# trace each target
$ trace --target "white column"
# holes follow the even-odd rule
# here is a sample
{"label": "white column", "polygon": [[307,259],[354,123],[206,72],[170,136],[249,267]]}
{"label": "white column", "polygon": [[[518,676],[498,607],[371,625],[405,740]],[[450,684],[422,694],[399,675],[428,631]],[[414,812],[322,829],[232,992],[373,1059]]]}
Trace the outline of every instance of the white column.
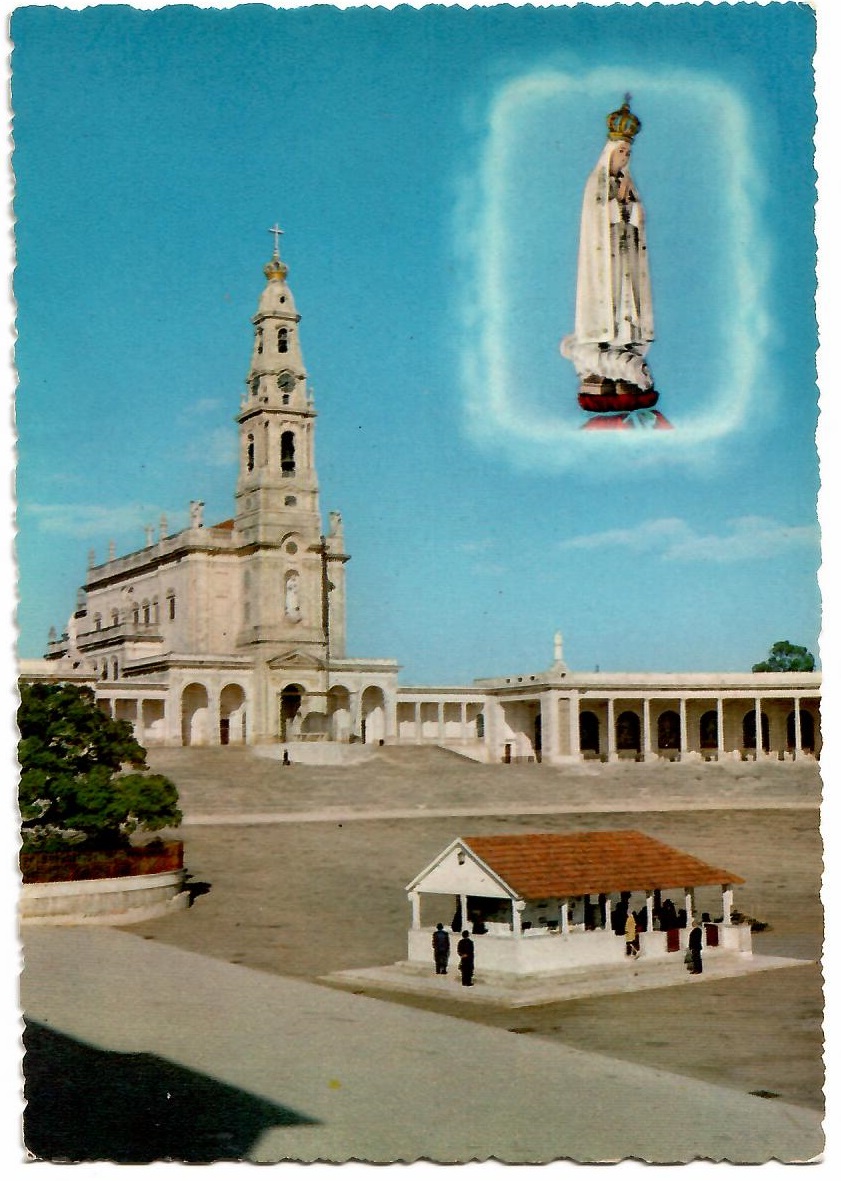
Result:
{"label": "white column", "polygon": [[614,701],[612,697],[607,699],[607,751],[608,761],[614,761],[617,757],[615,746],[616,738],[615,732]]}
{"label": "white column", "polygon": [[646,903],[647,925],[647,932],[652,932],[654,928],[654,896],[652,890],[646,890]]}
{"label": "white column", "polygon": [[565,899],[561,907],[561,934],[569,934],[569,899]]}
{"label": "white column", "polygon": [[445,739],[444,718],[444,702],[439,700],[437,707],[437,719],[438,739],[442,744]]}
{"label": "white column", "polygon": [[684,758],[688,750],[687,731],[686,701],[685,697],[679,697],[679,704],[680,734],[680,759]]}
{"label": "white column", "polygon": [[549,690],[541,694],[540,701],[541,721],[542,757],[544,762],[552,763],[556,760],[560,752],[558,716],[559,704],[558,690]]}
{"label": "white column", "polygon": [[794,719],[795,741],[795,759],[802,753],[802,740],[800,710],[800,701],[799,697],[795,697],[794,702]]}
{"label": "white column", "polygon": [[571,756],[580,759],[580,753],[579,694],[577,690],[572,690],[569,696],[569,750]]}
{"label": "white column", "polygon": [[605,930],[609,931],[612,930],[612,899],[610,894],[607,893],[605,903]]}
{"label": "white column", "polygon": [[716,700],[717,716],[717,753],[720,759],[724,752],[724,718],[723,699],[720,695]]}
{"label": "white column", "polygon": [[461,918],[460,932],[469,929],[467,925],[467,899],[466,895],[459,895]]}
{"label": "white column", "polygon": [[525,907],[525,902],[512,899],[512,921],[513,933],[515,937],[521,937],[522,933],[521,914]]}
{"label": "white column", "polygon": [[467,703],[463,700],[460,704],[460,733],[461,741],[465,743],[468,739],[467,726]]}
{"label": "white column", "polygon": [[646,696],[642,701],[643,707],[643,727],[642,744],[644,761],[652,758],[654,753],[652,748],[651,739],[651,726],[650,699]]}
{"label": "white column", "polygon": [[409,898],[412,910],[412,929],[417,930],[421,929],[420,914],[420,897],[418,891],[410,891]]}
{"label": "white column", "polygon": [[687,929],[691,927],[694,917],[694,891],[690,886],[685,889],[685,907],[687,919]]}
{"label": "white column", "polygon": [[722,902],[723,924],[728,926],[732,924],[732,914],[733,892],[731,885],[725,884],[722,888]]}
{"label": "white column", "polygon": [[756,730],[755,753],[756,760],[760,759],[763,751],[762,738],[761,699],[757,696],[755,699],[755,728]]}
{"label": "white column", "polygon": [[417,700],[414,704],[414,728],[416,741],[420,742],[422,738],[421,705]]}

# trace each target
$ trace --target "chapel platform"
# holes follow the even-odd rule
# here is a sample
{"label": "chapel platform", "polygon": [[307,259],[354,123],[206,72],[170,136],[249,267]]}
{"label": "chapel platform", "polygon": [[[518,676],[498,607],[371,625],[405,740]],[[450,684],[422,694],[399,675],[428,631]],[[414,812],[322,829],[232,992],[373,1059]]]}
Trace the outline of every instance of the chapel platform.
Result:
{"label": "chapel platform", "polygon": [[686,970],[682,955],[675,955],[668,960],[639,958],[614,965],[528,975],[482,970],[478,953],[473,988],[462,987],[457,968],[457,958],[452,956],[447,976],[436,976],[432,962],[426,965],[408,961],[377,967],[340,971],[320,978],[321,983],[359,993],[408,994],[475,1004],[490,1004],[514,1009],[595,997],[677,986],[703,987],[704,983],[765,971],[804,966],[808,961],[792,958],[721,952],[705,959],[702,975],[694,976]]}

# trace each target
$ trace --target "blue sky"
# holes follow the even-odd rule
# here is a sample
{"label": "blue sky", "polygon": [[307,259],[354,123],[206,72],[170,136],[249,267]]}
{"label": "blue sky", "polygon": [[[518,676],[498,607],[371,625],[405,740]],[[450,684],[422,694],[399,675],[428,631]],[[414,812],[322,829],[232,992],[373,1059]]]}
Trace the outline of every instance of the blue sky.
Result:
{"label": "blue sky", "polygon": [[[554,630],[563,629],[567,663],[582,670],[748,669],[780,637],[817,649],[819,629],[814,285],[813,16],[805,5],[656,6],[652,8],[316,9],[22,9],[13,16],[18,334],[18,535],[20,654],[40,655],[50,624],[65,625],[89,550],[140,548],[146,521],[185,525],[189,499],[204,499],[208,521],[231,516],[236,472],[234,418],[250,357],[251,323],[272,243],[265,229],[279,220],[319,416],[317,448],[323,511],[340,508],[352,561],[348,570],[350,655],[396,656],[404,683],[445,683],[548,666]],[[604,117],[629,88],[643,125],[631,163],[646,206],[657,333],[650,360],[673,433],[591,438],[581,433],[574,372],[556,346],[572,326],[578,213],[583,186],[604,142]]]}

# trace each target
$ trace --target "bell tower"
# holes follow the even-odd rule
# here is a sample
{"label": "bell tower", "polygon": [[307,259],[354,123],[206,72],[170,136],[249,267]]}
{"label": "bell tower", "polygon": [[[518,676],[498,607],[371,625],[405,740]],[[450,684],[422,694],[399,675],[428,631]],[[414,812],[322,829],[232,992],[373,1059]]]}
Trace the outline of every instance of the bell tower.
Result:
{"label": "bell tower", "polygon": [[276,224],[271,231],[275,239],[273,256],[263,270],[267,281],[253,319],[254,333],[251,360],[239,413],[239,472],[236,490],[235,527],[243,554],[242,617],[238,646],[269,645],[272,651],[307,650],[320,662],[344,655],[344,553],[339,515],[331,513],[331,531],[323,537],[315,462],[315,408],[307,380],[299,336],[300,317],[287,281],[288,269],[280,257],[279,239],[282,232]]}

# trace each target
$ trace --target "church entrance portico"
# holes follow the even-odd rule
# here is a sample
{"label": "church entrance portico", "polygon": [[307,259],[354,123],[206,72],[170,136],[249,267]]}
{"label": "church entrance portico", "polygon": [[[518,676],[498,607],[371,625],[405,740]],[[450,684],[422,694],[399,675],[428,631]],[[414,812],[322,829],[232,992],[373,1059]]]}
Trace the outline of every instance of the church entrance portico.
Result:
{"label": "church entrance portico", "polygon": [[202,684],[194,682],[187,685],[181,694],[181,740],[183,746],[206,745],[210,742],[209,711],[209,697],[207,688]]}

